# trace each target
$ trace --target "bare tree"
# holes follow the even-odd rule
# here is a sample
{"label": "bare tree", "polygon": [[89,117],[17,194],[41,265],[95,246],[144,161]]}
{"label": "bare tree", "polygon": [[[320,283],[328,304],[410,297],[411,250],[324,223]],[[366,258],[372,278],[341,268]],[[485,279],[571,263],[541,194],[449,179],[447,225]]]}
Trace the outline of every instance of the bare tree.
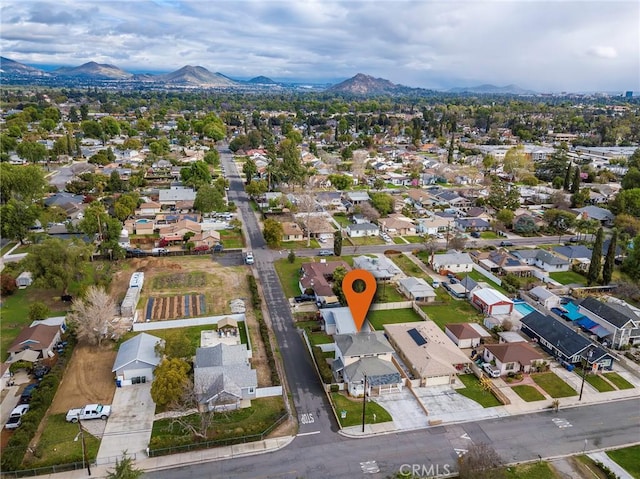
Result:
{"label": "bare tree", "polygon": [[314,196],[310,194],[305,194],[303,195],[299,195],[297,201],[297,207],[299,212],[303,220],[303,224],[306,230],[307,238],[307,247],[310,247],[311,231],[311,226],[312,214],[315,212],[316,204]]}
{"label": "bare tree", "polygon": [[505,477],[504,471],[502,470],[503,460],[492,447],[485,443],[473,444],[464,455],[459,458],[458,463],[460,479],[501,479]]}
{"label": "bare tree", "polygon": [[[204,394],[197,389],[203,390],[203,386],[196,387],[189,378],[184,385],[183,391],[180,397],[170,403],[169,408],[174,414],[170,415],[172,423],[181,427],[188,431],[195,437],[201,439],[207,439],[214,422],[216,411],[216,406],[220,406],[220,400],[214,401],[213,407],[209,407],[209,404],[201,404],[200,401]],[[197,415],[197,420],[193,420],[192,415]]]}
{"label": "bare tree", "polygon": [[460,236],[456,236],[452,238],[451,238],[449,242],[449,248],[450,248],[461,251],[464,250],[466,244],[466,240],[464,237]]}
{"label": "bare tree", "polygon": [[361,204],[360,203],[359,207],[361,214],[365,217],[370,221],[373,222],[380,218],[380,214],[369,202],[365,202]]}
{"label": "bare tree", "polygon": [[109,338],[114,331],[112,321],[116,312],[116,307],[115,302],[104,289],[94,286],[90,286],[83,299],[76,299],[73,303],[68,317],[71,324],[75,325],[77,333],[78,339],[92,345],[100,346],[105,338]]}

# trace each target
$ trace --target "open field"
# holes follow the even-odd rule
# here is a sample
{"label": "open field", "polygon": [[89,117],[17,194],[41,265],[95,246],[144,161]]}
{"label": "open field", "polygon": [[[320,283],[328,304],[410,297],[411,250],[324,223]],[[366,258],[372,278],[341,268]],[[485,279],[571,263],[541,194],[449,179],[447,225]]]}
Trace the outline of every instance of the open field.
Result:
{"label": "open field", "polygon": [[402,254],[396,254],[387,256],[408,276],[412,276],[424,279],[431,284],[431,278],[425,273],[412,261],[406,255]]}
{"label": "open field", "polygon": [[452,299],[444,305],[425,305],[420,307],[440,328],[444,330],[446,324],[450,323],[473,322],[482,322],[483,316],[466,301],[457,301]]}

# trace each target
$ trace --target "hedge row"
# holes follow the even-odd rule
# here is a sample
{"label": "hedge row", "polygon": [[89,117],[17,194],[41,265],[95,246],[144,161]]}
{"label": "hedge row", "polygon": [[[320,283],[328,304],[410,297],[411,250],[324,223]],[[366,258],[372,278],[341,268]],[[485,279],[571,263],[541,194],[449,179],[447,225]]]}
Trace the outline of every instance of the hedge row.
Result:
{"label": "hedge row", "polygon": [[325,384],[330,384],[333,380],[332,372],[330,367],[327,362],[320,347],[318,346],[313,346],[312,349],[314,358],[316,363],[318,367],[319,372],[322,379]]}
{"label": "hedge row", "polygon": [[269,331],[263,317],[261,308],[262,300],[259,293],[255,277],[252,275],[247,275],[252,300],[252,305],[254,309],[254,313],[259,326],[259,330],[262,341],[265,347],[266,354],[271,376],[271,381],[274,386],[280,385],[280,378],[278,374],[269,335]]}
{"label": "hedge row", "polygon": [[[39,386],[33,391],[30,403],[30,409],[23,417],[19,428],[15,430],[2,452],[2,458],[0,462],[0,470],[4,472],[17,470],[20,468],[27,449],[53,400],[67,365],[67,359],[61,356],[56,364],[48,374],[39,382]],[[75,341],[69,337],[66,357],[70,357]]]}

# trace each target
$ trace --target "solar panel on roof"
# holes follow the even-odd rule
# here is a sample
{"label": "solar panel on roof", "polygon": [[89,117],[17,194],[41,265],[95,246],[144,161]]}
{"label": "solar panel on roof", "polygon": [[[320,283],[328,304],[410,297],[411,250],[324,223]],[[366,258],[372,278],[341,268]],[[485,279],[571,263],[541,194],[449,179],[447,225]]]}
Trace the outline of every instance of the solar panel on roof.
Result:
{"label": "solar panel on roof", "polygon": [[408,329],[408,333],[416,343],[419,346],[423,345],[427,343],[427,341],[420,333],[417,329],[413,328],[409,330]]}

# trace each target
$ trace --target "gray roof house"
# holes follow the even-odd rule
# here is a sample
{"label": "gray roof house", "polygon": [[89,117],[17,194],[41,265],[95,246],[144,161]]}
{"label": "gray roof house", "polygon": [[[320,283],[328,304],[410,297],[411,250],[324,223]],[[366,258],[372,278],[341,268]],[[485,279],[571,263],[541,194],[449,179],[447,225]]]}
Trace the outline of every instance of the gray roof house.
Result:
{"label": "gray roof house", "polygon": [[194,201],[196,196],[196,191],[191,188],[187,188],[179,186],[173,186],[169,189],[163,189],[159,190],[159,200],[158,202],[162,205],[175,205],[179,201]]}
{"label": "gray roof house", "polygon": [[543,270],[549,272],[568,271],[570,268],[570,263],[569,261],[544,250],[538,250],[535,259],[534,265]]}
{"label": "gray roof house", "polygon": [[229,410],[251,406],[251,398],[256,398],[257,380],[256,371],[250,367],[246,346],[242,344],[231,345],[220,343],[212,347],[197,348],[194,364],[194,384],[199,403],[204,410]]}
{"label": "gray roof house", "polygon": [[432,302],[436,299],[436,294],[433,288],[422,278],[410,277],[398,280],[398,286],[401,292],[407,296],[410,300],[421,302]]}
{"label": "gray roof house", "polygon": [[353,258],[353,265],[355,269],[361,269],[369,271],[374,276],[376,280],[383,281],[397,280],[404,276],[404,274],[400,268],[388,258],[381,254],[379,254],[374,257],[364,255]]}
{"label": "gray roof house", "polygon": [[350,237],[378,236],[380,232],[379,226],[372,223],[368,222],[364,223],[349,224],[345,229],[347,233]]}
{"label": "gray roof house", "polygon": [[602,302],[593,297],[586,297],[579,305],[579,312],[588,318],[607,329],[611,334],[610,338],[610,343],[612,347],[619,349],[628,344],[640,344],[640,317],[636,315],[633,311],[618,304]]}
{"label": "gray roof house", "polygon": [[459,252],[454,250],[452,250],[445,254],[439,254],[431,256],[430,263],[431,267],[437,272],[444,270],[454,273],[468,272],[472,271],[474,262],[468,253]]}
{"label": "gray roof house", "polygon": [[156,351],[156,347],[163,339],[146,333],[141,333],[136,336],[122,343],[118,351],[112,370],[116,375],[117,380],[121,386],[149,382],[153,380],[153,371],[160,362],[162,360]]}
{"label": "gray roof house", "polygon": [[593,219],[599,221],[603,226],[607,226],[611,224],[615,218],[612,212],[607,209],[591,205],[589,205],[582,208],[578,208],[573,210],[580,215],[584,219]]}

